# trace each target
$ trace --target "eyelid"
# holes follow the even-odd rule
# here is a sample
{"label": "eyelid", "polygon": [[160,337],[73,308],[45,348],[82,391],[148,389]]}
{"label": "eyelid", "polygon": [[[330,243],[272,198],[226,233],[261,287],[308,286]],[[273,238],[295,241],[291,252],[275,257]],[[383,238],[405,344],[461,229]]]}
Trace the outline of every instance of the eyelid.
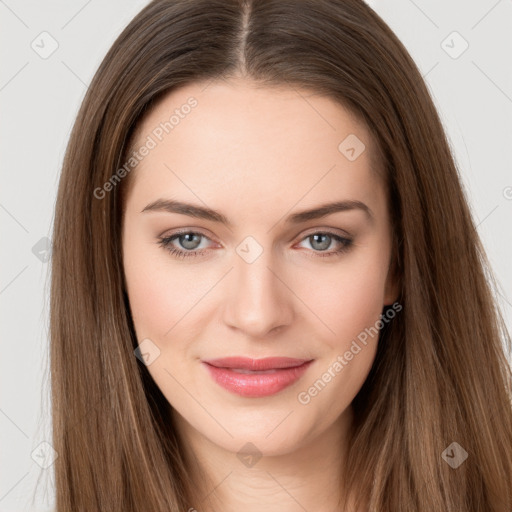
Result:
{"label": "eyelid", "polygon": [[305,232],[301,232],[300,236],[303,238],[312,234],[321,233],[334,233],[340,236],[345,237],[352,237],[353,235],[347,231],[340,228],[337,228],[324,226],[322,227],[318,227],[308,228]]}
{"label": "eyelid", "polygon": [[157,238],[164,239],[173,237],[177,237],[180,235],[187,234],[191,233],[201,235],[211,241],[215,241],[213,237],[209,234],[205,233],[202,228],[178,228],[175,230],[171,230],[168,235],[168,230],[163,232],[164,233]]}

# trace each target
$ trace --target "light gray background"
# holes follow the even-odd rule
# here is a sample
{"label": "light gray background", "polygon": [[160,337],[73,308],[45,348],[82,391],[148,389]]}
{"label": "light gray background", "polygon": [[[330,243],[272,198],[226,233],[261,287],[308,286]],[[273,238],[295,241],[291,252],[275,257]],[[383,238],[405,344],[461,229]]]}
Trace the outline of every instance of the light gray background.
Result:
{"label": "light gray background", "polygon": [[[88,84],[105,53],[126,24],[146,4],[147,0],[71,1],[0,0],[0,49],[2,61],[0,76],[1,121],[0,125],[1,163],[0,223],[2,240],[0,287],[2,341],[0,403],[0,511],[46,510],[53,505],[52,468],[42,469],[37,460],[50,461],[51,450],[40,442],[51,440],[47,378],[49,264],[45,259],[44,245],[37,255],[32,250],[45,237],[51,238],[54,206],[60,168],[72,124]],[[461,171],[478,227],[500,286],[500,302],[509,330],[512,324],[512,242],[510,222],[512,218],[512,75],[511,0],[453,1],[398,0],[391,2],[376,0],[369,2],[404,42],[426,79],[440,113]],[[46,30],[58,44],[56,51],[44,60],[31,46],[37,44],[40,52],[51,48],[49,36],[39,36]],[[29,504],[38,477],[42,478],[34,507]],[[451,58],[463,48],[463,40],[452,34],[456,30],[470,46],[457,58]]]}

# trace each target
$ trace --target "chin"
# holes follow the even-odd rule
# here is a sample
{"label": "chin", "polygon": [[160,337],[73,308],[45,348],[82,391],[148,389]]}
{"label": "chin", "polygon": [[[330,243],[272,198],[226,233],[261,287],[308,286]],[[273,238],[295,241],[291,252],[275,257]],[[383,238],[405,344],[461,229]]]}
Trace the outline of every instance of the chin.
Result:
{"label": "chin", "polygon": [[222,429],[210,430],[204,429],[204,424],[198,424],[195,428],[203,436],[207,438],[213,443],[237,454],[247,443],[251,443],[263,456],[273,456],[284,455],[294,451],[302,444],[306,443],[314,428],[310,419],[300,417],[297,410],[290,406],[282,406],[277,408],[263,405],[259,405],[257,410],[246,409],[246,415],[240,406],[230,414],[226,411],[220,417],[224,418],[223,424],[229,432],[229,434]]}
{"label": "chin", "polygon": [[292,453],[305,441],[303,437],[296,434],[292,436],[289,430],[284,431],[280,434],[272,434],[269,436],[267,431],[258,431],[253,428],[246,431],[238,431],[232,432],[234,438],[209,439],[211,441],[225,449],[234,453],[242,459],[247,455],[253,455],[257,458],[262,457],[282,456]]}

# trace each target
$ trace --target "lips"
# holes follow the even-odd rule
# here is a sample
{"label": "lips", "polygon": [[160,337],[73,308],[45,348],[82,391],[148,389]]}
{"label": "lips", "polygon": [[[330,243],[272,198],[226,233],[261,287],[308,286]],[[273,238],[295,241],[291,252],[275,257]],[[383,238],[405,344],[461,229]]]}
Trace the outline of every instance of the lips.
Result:
{"label": "lips", "polygon": [[284,357],[272,357],[260,359],[254,359],[243,357],[230,357],[203,361],[210,375],[217,384],[231,392],[246,397],[260,397],[267,396],[277,393],[295,382],[302,376],[313,360]]}
{"label": "lips", "polygon": [[223,368],[254,371],[261,371],[277,369],[297,367],[310,360],[304,359],[300,359],[285,357],[272,357],[260,359],[255,359],[243,357],[229,357],[218,359],[208,360],[203,362],[219,368]]}

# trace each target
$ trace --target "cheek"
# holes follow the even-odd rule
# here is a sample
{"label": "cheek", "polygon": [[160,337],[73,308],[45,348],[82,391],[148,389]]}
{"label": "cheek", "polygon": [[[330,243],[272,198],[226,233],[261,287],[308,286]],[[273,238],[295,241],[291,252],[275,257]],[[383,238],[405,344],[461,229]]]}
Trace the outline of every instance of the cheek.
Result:
{"label": "cheek", "polygon": [[327,349],[308,380],[303,385],[296,398],[303,409],[314,421],[319,430],[331,424],[347,408],[364,384],[374,360],[378,343],[379,331],[379,321],[383,307],[383,293],[385,281],[385,262],[382,261],[381,252],[376,251],[366,257],[339,267],[334,275],[330,274],[330,284],[321,290],[316,286],[317,293],[311,295],[311,301],[322,320],[333,331],[327,336],[322,336],[322,342]]}
{"label": "cheek", "polygon": [[198,266],[183,264],[175,260],[162,247],[157,250],[149,244],[130,244],[128,239],[125,248],[125,258],[124,265],[128,297],[137,338],[139,342],[146,338],[153,340],[163,352],[170,350],[177,351],[186,351],[188,347],[187,339],[201,336],[201,327],[210,320],[215,311],[212,301],[214,294],[210,293],[224,272],[213,269],[205,270]]}
{"label": "cheek", "polygon": [[144,338],[150,338],[161,341],[165,335],[179,320],[186,313],[187,305],[191,298],[189,292],[194,289],[182,273],[171,271],[164,257],[159,253],[164,252],[163,248],[156,251],[152,244],[142,243],[137,243],[134,237],[128,237],[123,244],[124,258],[124,269],[129,301],[138,341]]}
{"label": "cheek", "polygon": [[333,348],[340,352],[350,345],[352,340],[376,323],[382,312],[385,281],[385,264],[377,251],[373,254],[369,254],[364,258],[354,258],[353,262],[342,264],[330,273],[325,275],[326,279],[322,281],[316,281],[315,287],[310,288],[314,292],[309,294],[309,302],[313,311],[317,312],[321,319],[329,328],[332,335],[325,338]]}

